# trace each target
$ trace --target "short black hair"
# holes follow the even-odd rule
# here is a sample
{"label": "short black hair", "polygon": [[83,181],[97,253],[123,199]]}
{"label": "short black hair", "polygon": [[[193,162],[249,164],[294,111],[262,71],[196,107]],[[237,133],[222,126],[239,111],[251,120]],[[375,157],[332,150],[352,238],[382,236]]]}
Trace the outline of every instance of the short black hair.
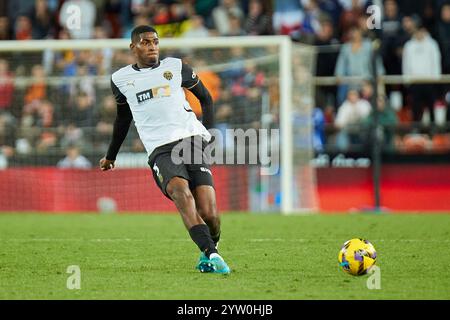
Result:
{"label": "short black hair", "polygon": [[133,43],[140,39],[139,38],[140,34],[148,32],[152,32],[157,34],[157,32],[153,27],[146,25],[142,25],[135,27],[132,31],[131,36],[131,40]]}

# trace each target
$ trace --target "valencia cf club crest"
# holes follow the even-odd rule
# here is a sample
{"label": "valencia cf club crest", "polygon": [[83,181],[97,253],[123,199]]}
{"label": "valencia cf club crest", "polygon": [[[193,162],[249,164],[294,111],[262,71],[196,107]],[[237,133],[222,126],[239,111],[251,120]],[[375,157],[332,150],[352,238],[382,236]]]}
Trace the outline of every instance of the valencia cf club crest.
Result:
{"label": "valencia cf club crest", "polygon": [[157,176],[161,184],[163,183],[164,179],[162,175],[161,176],[161,172],[160,174],[159,172]]}
{"label": "valencia cf club crest", "polygon": [[168,71],[167,71],[163,73],[164,78],[165,78],[170,81],[173,77],[173,76],[172,72]]}

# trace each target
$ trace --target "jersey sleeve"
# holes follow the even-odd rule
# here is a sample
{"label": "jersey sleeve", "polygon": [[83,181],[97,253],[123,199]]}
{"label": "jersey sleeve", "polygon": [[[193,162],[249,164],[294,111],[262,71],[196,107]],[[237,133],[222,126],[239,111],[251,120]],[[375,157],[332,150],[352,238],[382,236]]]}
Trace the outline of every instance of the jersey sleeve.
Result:
{"label": "jersey sleeve", "polygon": [[111,78],[111,89],[114,96],[117,104],[120,105],[127,104],[127,102],[126,98],[120,91]]}
{"label": "jersey sleeve", "polygon": [[188,65],[184,63],[183,62],[181,72],[182,78],[182,82],[181,86],[185,88],[190,89],[197,85],[199,81],[199,79],[197,75],[192,68]]}

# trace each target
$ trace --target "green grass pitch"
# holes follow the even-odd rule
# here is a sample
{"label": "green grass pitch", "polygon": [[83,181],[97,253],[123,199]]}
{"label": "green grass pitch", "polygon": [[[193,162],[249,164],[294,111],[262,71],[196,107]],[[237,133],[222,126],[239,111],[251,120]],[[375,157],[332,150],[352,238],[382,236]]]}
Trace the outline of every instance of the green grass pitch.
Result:
{"label": "green grass pitch", "polygon": [[[219,249],[233,271],[231,275],[202,274],[194,269],[199,254],[183,225],[178,215],[109,215],[79,214],[57,215],[19,214],[0,214],[0,299],[244,299],[450,299],[450,215],[404,215],[376,214],[288,216],[226,213],[222,217],[222,239]],[[346,274],[338,268],[337,254],[344,241],[354,237],[364,237],[371,241],[377,250],[381,277],[381,289],[369,290],[366,285],[369,275],[357,277]],[[66,284],[68,277],[67,267],[71,265],[79,265],[81,274],[81,290],[68,290]]]}

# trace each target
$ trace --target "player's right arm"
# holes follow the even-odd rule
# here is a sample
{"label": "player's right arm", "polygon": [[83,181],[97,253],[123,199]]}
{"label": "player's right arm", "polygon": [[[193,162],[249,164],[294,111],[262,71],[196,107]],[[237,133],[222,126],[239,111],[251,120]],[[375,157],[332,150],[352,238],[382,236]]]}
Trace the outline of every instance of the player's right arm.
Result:
{"label": "player's right arm", "polygon": [[121,146],[127,135],[132,119],[132,114],[126,98],[119,90],[111,79],[111,87],[116,100],[117,106],[117,113],[115,121],[113,126],[113,130],[112,139],[107,152],[106,156],[100,160],[100,170],[105,171],[114,168],[114,164],[117,155]]}

